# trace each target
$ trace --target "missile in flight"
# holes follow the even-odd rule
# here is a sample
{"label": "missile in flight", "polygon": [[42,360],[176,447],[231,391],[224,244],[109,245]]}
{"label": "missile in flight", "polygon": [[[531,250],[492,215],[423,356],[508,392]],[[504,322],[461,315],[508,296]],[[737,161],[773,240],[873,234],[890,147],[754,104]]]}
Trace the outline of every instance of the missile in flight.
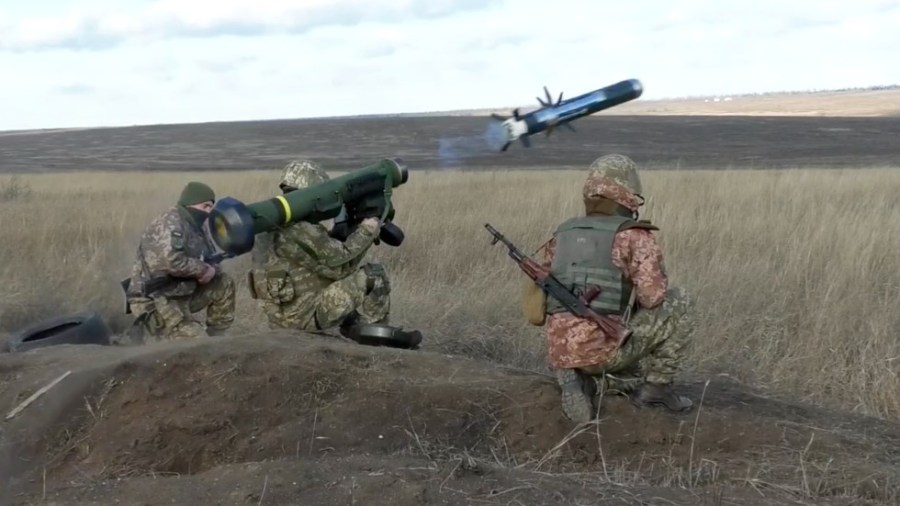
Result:
{"label": "missile in flight", "polygon": [[574,132],[575,130],[570,123],[577,119],[640,97],[643,90],[641,82],[636,79],[629,79],[562,101],[562,91],[554,104],[546,86],[544,87],[546,102],[539,97],[536,97],[542,107],[521,116],[518,108],[514,109],[512,117],[491,114],[494,121],[489,128],[488,136],[494,145],[502,144],[499,151],[506,151],[511,143],[518,140],[526,147],[530,147],[529,137],[543,131],[548,137],[554,128],[561,126]]}

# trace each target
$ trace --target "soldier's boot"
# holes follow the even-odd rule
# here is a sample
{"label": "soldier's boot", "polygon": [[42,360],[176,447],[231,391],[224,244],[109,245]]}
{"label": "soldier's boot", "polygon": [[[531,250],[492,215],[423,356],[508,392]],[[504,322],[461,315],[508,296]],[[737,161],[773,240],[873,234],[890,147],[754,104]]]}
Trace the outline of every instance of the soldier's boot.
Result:
{"label": "soldier's boot", "polygon": [[[407,330],[397,327],[392,327],[394,330],[392,335],[392,339],[401,344],[398,346],[412,350],[417,350],[423,339],[423,334],[418,330]],[[388,325],[390,317],[388,315],[376,323]]]}
{"label": "soldier's boot", "polygon": [[670,411],[678,413],[691,411],[693,403],[689,398],[675,394],[672,388],[671,384],[662,384],[646,383],[642,385],[633,402],[639,407],[651,407],[660,406],[664,407]]}
{"label": "soldier's boot", "polygon": [[411,350],[417,350],[423,339],[423,334],[418,330],[412,330],[408,331],[401,329],[397,329],[394,335],[395,339],[398,339],[403,342],[408,343],[407,348]]}
{"label": "soldier's boot", "polygon": [[573,369],[556,370],[557,381],[561,389],[561,402],[565,416],[575,423],[584,423],[593,419],[593,391],[596,385],[593,379],[584,375]]}
{"label": "soldier's boot", "polygon": [[360,317],[357,311],[353,311],[345,318],[341,322],[338,329],[340,334],[344,337],[355,341],[356,333],[356,328],[361,324]]}

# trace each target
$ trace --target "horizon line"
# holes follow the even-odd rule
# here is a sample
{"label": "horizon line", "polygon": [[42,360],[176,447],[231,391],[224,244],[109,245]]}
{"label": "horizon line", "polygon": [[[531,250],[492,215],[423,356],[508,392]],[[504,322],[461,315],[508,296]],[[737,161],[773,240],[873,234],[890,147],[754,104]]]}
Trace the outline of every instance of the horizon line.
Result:
{"label": "horizon line", "polygon": [[[143,127],[154,126],[197,125],[203,124],[282,121],[371,118],[422,116],[448,116],[466,114],[479,116],[501,111],[510,111],[517,108],[522,109],[535,106],[531,105],[485,107],[386,113],[304,116],[280,118],[223,120],[165,123],[138,123],[126,125],[106,125],[17,129],[5,130],[0,128],[0,133],[9,134],[98,129]],[[809,95],[835,93],[862,92],[894,90],[900,89],[900,84],[890,84],[859,87],[801,90],[786,90],[776,91],[673,96],[629,102],[616,107],[626,107],[633,104],[673,101],[688,101],[723,97],[727,98],[756,97],[778,95]]]}

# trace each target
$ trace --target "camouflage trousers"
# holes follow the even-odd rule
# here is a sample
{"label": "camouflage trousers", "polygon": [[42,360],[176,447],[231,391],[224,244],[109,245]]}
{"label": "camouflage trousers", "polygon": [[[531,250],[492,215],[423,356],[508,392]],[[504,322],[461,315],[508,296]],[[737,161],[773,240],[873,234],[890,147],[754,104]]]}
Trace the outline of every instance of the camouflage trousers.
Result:
{"label": "camouflage trousers", "polygon": [[[155,297],[151,299],[139,299],[130,301],[131,308],[136,317],[132,338],[144,342],[208,337],[211,333],[217,334],[230,327],[234,320],[235,300],[235,283],[226,273],[218,273],[211,282],[205,285],[199,285],[193,294],[181,297]],[[206,309],[206,328],[198,321],[194,319],[193,314]]]}
{"label": "camouflage trousers", "polygon": [[686,290],[677,287],[668,289],[665,302],[656,308],[638,310],[632,316],[628,326],[634,331],[632,335],[609,361],[601,366],[597,365],[578,368],[580,372],[596,378],[602,382],[599,386],[605,391],[628,393],[633,391],[644,382],[663,385],[672,383],[675,375],[681,368],[693,335],[695,325],[693,317],[693,299]]}
{"label": "camouflage trousers", "polygon": [[390,296],[391,286],[386,272],[380,264],[368,263],[346,278],[334,282],[320,291],[313,293],[300,294],[295,301],[279,304],[268,301],[263,304],[263,308],[272,328],[286,328],[310,331],[331,329],[350,322],[365,323],[388,322],[390,310]]}

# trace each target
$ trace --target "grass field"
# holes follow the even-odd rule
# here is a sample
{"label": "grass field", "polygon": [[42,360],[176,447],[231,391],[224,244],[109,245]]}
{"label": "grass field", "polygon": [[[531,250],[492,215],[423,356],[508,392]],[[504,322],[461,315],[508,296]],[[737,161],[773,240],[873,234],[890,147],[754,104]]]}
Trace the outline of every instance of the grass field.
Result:
{"label": "grass field", "polygon": [[[648,203],[644,216],[658,225],[672,282],[686,288],[697,297],[698,330],[686,372],[723,372],[780,394],[900,421],[900,313],[895,311],[900,302],[896,276],[900,243],[900,173],[884,168],[852,170],[721,171],[644,172]],[[491,247],[482,223],[489,222],[530,253],[546,239],[557,222],[580,211],[581,172],[495,171],[466,173],[413,171],[409,183],[396,191],[397,223],[406,230],[406,242],[398,249],[379,246],[374,253],[392,272],[394,320],[424,329],[427,348],[535,369],[544,369],[543,339],[539,329],[524,324],[519,312],[519,296],[524,278],[499,244]],[[88,173],[0,177],[0,234],[0,276],[6,288],[0,295],[0,329],[9,332],[45,317],[88,309],[99,309],[117,331],[127,323],[117,282],[127,274],[142,227],[173,202],[184,183],[197,177],[213,184],[220,194],[251,200],[270,196],[277,182],[274,171],[214,173]],[[249,258],[229,260],[226,268],[239,281],[238,330],[249,334],[265,326],[242,280]]]}

